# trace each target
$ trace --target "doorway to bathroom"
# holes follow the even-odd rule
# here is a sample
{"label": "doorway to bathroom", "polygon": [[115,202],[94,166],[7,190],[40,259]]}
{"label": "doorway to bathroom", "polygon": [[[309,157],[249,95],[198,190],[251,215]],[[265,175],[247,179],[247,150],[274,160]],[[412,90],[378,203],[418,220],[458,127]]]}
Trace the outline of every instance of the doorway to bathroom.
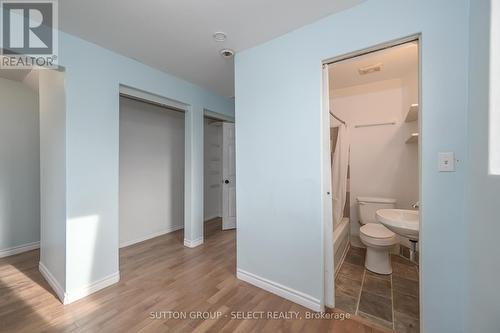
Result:
{"label": "doorway to bathroom", "polygon": [[323,65],[324,170],[323,178],[327,196],[324,203],[325,261],[325,305],[348,313],[363,320],[400,332],[419,332],[419,280],[418,251],[420,167],[419,152],[419,86],[419,41],[417,36],[333,59]]}

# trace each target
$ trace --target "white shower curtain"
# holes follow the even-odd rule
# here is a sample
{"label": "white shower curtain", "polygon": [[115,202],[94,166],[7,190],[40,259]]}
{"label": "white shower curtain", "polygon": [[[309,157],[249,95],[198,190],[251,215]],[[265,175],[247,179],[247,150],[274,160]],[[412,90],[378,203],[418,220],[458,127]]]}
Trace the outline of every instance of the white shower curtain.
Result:
{"label": "white shower curtain", "polygon": [[340,124],[338,130],[338,136],[332,162],[332,196],[333,204],[332,208],[333,220],[333,229],[335,230],[338,224],[342,221],[347,193],[347,178],[349,162],[349,150],[350,144],[349,129],[345,124]]}

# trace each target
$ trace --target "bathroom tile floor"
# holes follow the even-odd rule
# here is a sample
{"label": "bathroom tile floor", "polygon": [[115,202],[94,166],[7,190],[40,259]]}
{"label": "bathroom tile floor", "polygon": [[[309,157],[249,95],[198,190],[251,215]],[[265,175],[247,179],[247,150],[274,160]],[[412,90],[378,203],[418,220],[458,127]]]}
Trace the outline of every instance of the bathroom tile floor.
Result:
{"label": "bathroom tile floor", "polygon": [[364,268],[365,249],[352,247],[351,246],[336,278],[335,289],[335,295],[336,307],[347,312],[360,316],[400,333],[419,332],[419,312],[418,267],[404,258],[396,255],[391,255],[393,273],[389,275],[382,275],[371,272]]}

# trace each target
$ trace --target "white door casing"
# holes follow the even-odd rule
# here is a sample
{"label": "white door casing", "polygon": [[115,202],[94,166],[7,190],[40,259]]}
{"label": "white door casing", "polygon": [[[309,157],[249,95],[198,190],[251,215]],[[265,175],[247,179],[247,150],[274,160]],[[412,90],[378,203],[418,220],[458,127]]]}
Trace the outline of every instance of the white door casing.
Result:
{"label": "white door casing", "polygon": [[321,173],[322,177],[321,190],[323,229],[323,253],[324,261],[323,265],[324,271],[324,297],[322,306],[326,306],[331,308],[335,307],[334,270],[334,255],[333,232],[333,212],[331,191],[332,187],[331,178],[332,172],[331,163],[330,130],[330,107],[329,98],[330,94],[329,83],[329,67],[325,64],[323,67],[323,86],[322,109],[322,126],[321,130],[322,140],[321,144],[322,150],[322,166]]}
{"label": "white door casing", "polygon": [[225,122],[222,127],[223,133],[223,144],[222,155],[223,162],[222,173],[223,177],[222,180],[223,184],[222,197],[222,226],[223,230],[233,229],[236,228],[236,186],[235,163],[235,128],[234,123],[229,123]]}

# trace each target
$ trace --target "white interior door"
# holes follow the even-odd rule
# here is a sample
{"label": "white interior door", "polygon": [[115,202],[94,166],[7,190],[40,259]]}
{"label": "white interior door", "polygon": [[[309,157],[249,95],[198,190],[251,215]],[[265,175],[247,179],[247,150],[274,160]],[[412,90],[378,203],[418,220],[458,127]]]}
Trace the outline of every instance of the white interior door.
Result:
{"label": "white interior door", "polygon": [[223,178],[222,208],[223,212],[222,216],[223,220],[222,222],[223,230],[233,229],[236,228],[236,188],[235,165],[235,128],[234,123],[223,123],[223,150],[222,154],[223,164],[222,172]]}

